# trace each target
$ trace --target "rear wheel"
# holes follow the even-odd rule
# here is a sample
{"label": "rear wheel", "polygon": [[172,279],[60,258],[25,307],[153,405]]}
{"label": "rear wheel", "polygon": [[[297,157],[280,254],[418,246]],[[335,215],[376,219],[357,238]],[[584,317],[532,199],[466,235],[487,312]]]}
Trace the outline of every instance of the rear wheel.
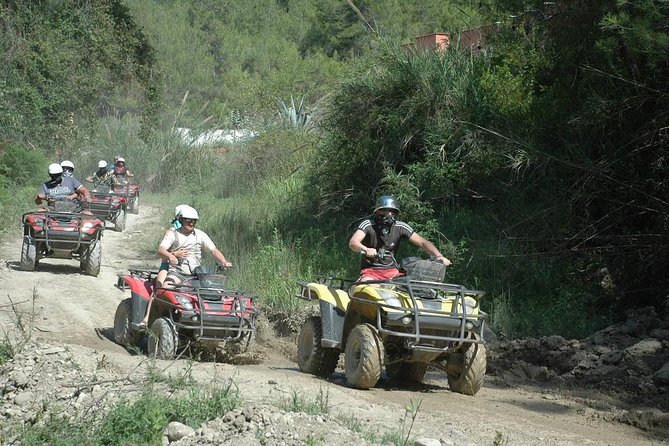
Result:
{"label": "rear wheel", "polygon": [[409,383],[421,383],[423,380],[427,370],[427,363],[411,362],[401,362],[386,366],[386,370],[390,378],[395,381]]}
{"label": "rear wheel", "polygon": [[169,360],[174,358],[177,350],[178,340],[176,329],[173,322],[166,317],[161,317],[154,320],[150,327],[148,345],[148,353],[150,357]]}
{"label": "rear wheel", "polygon": [[305,321],[301,328],[298,339],[298,364],[301,371],[315,375],[325,377],[331,375],[335,370],[339,359],[340,351],[337,349],[324,347],[321,345],[322,335],[322,325],[321,318],[317,316],[312,316]]}
{"label": "rear wheel", "polygon": [[80,267],[84,274],[90,275],[95,277],[99,275],[101,263],[101,244],[99,240],[91,243],[84,251],[81,258],[80,263]]}
{"label": "rear wheel", "polygon": [[125,229],[126,223],[126,217],[127,217],[125,209],[121,209],[119,212],[115,221],[114,231],[117,232],[121,232]]}
{"label": "rear wheel", "polygon": [[361,324],[352,329],[348,337],[345,350],[345,373],[348,383],[352,386],[361,389],[368,389],[376,385],[380,377],[381,367],[383,355],[383,347],[375,329],[367,324]]}
{"label": "rear wheel", "polygon": [[448,373],[448,381],[450,389],[455,392],[467,395],[475,395],[480,389],[482,385],[486,370],[486,347],[482,344],[470,344],[464,352],[454,353],[448,361],[460,373]]}
{"label": "rear wheel", "polygon": [[26,271],[33,271],[37,265],[37,251],[35,242],[28,236],[24,236],[23,241],[21,255],[20,265],[20,269]]}
{"label": "rear wheel", "polygon": [[130,316],[132,313],[132,298],[127,298],[120,302],[117,308],[114,319],[113,333],[114,341],[120,345],[125,346],[130,346],[135,345],[139,337],[139,333],[132,330],[130,324]]}

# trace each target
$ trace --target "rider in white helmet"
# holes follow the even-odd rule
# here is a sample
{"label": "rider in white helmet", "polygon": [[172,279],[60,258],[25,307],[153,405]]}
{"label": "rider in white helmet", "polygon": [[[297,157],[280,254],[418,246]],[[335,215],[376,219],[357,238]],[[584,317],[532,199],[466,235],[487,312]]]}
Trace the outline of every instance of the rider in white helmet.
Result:
{"label": "rider in white helmet", "polygon": [[205,232],[195,228],[199,217],[198,212],[190,206],[184,205],[177,210],[176,219],[181,226],[177,229],[173,228],[167,231],[159,246],[158,254],[163,260],[167,260],[170,265],[170,273],[176,272],[175,282],[179,280],[179,275],[192,275],[194,269],[201,264],[202,248],[207,249],[222,266],[231,266],[222,253],[218,250],[213,242]]}
{"label": "rider in white helmet", "polygon": [[101,186],[108,186],[110,189],[120,184],[117,179],[113,172],[107,170],[108,163],[104,160],[100,160],[98,163],[98,169],[92,176],[86,177],[86,181],[93,183],[95,188],[99,188]]}
{"label": "rider in white helmet", "polygon": [[63,160],[60,164],[63,170],[63,176],[67,176],[71,177],[74,176],[74,165],[71,161],[67,160]]}
{"label": "rider in white helmet", "polygon": [[52,179],[42,184],[41,188],[36,195],[35,200],[36,205],[42,204],[44,201],[72,199],[79,197],[84,199],[90,202],[90,193],[76,178],[69,176],[64,176],[62,166],[57,163],[51,163],[48,168],[48,173]]}
{"label": "rider in white helmet", "polygon": [[[155,288],[164,288],[180,283],[193,273],[194,269],[201,264],[202,248],[208,249],[221,266],[228,267],[233,266],[225,257],[205,232],[195,228],[200,215],[195,209],[188,205],[178,205],[175,210],[175,218],[173,222],[173,227],[167,230],[164,237],[159,246],[158,253],[163,261],[156,279]],[[152,299],[149,303],[144,320],[140,323],[142,327],[146,326],[150,312]]]}

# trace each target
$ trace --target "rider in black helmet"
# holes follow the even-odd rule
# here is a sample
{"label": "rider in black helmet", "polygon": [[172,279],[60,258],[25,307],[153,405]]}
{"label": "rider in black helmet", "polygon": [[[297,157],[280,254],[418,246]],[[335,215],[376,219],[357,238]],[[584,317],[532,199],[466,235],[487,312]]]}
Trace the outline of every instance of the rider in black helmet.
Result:
{"label": "rider in black helmet", "polygon": [[390,259],[382,259],[377,256],[379,250],[383,249],[396,255],[401,240],[406,239],[422,249],[437,260],[447,266],[451,264],[450,260],[443,256],[435,245],[418,234],[406,223],[397,219],[400,211],[397,201],[393,196],[383,195],[377,200],[373,217],[362,221],[350,239],[349,246],[352,250],[363,254],[361,265],[361,280],[384,280],[402,275]]}

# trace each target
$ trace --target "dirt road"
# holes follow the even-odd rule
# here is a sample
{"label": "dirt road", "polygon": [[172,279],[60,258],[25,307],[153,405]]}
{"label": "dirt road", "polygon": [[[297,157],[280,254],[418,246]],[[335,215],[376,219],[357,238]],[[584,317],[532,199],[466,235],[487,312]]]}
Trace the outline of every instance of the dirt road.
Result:
{"label": "dirt road", "polygon": [[[215,376],[233,377],[244,399],[251,401],[272,401],[295,392],[310,396],[326,390],[333,412],[355,417],[381,430],[398,424],[405,413],[405,406],[412,400],[421,404],[413,434],[433,438],[453,438],[453,431],[461,432],[463,440],[452,444],[503,445],[640,445],[663,444],[665,440],[629,425],[616,422],[616,411],[614,403],[594,394],[566,394],[548,390],[512,387],[491,378],[474,398],[450,392],[445,380],[438,374],[431,375],[428,384],[410,390],[391,388],[385,380],[375,389],[364,391],[348,388],[340,370],[328,382],[300,373],[295,362],[291,360],[293,344],[287,340],[259,348],[264,352],[262,363],[247,365],[195,363],[184,360],[161,363],[161,367],[175,371],[192,366],[193,376],[205,380]],[[6,331],[16,323],[17,316],[10,306],[11,300],[24,316],[34,314],[33,338],[68,345],[74,355],[104,357],[121,373],[129,371],[146,358],[131,354],[108,339],[116,307],[125,295],[114,287],[117,273],[130,265],[156,265],[156,258],[141,259],[136,247],[138,239],[161,231],[156,210],[144,205],[139,215],[129,215],[126,229],[122,234],[107,230],[103,238],[103,260],[100,276],[94,277],[81,275],[76,261],[43,259],[35,272],[17,271],[21,242],[19,228],[3,235],[0,250],[0,322]]]}

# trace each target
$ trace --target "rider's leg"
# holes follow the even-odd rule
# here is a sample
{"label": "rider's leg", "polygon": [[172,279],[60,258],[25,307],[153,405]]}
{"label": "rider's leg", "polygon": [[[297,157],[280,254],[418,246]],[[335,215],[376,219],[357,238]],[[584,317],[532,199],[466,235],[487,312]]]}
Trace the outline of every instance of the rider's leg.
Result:
{"label": "rider's leg", "polygon": [[169,269],[169,262],[163,260],[159,268],[159,271],[155,278],[153,291],[150,297],[147,307],[145,315],[143,319],[140,323],[140,327],[145,327],[148,323],[152,303],[155,297],[156,291],[159,288],[164,288],[164,283],[167,277]]}

